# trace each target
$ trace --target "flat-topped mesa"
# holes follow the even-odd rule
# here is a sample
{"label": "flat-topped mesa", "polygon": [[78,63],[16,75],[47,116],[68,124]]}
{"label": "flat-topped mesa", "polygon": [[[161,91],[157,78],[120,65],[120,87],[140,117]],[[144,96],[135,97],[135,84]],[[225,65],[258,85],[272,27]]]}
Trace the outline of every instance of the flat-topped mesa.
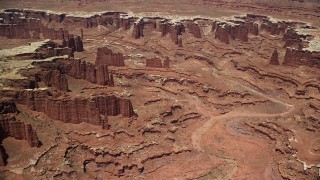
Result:
{"label": "flat-topped mesa", "polygon": [[320,68],[320,52],[318,51],[300,50],[299,49],[287,48],[286,51],[283,64],[286,65],[299,66],[303,65],[311,67],[315,67]]}
{"label": "flat-topped mesa", "polygon": [[125,66],[124,62],[124,58],[123,54],[119,53],[113,53],[112,50],[111,50],[106,47],[99,47],[97,50],[96,58],[95,62],[95,66],[105,65],[112,66]]}
{"label": "flat-topped mesa", "polygon": [[33,130],[31,125],[30,124],[26,124],[22,122],[16,120],[15,117],[6,117],[2,116],[0,122],[0,128],[1,132],[3,132],[5,137],[13,137],[18,140],[26,140],[31,147],[39,147],[40,145],[36,132]]}
{"label": "flat-topped mesa", "polygon": [[164,59],[162,63],[162,60],[159,58],[155,57],[155,58],[146,59],[146,67],[162,68],[169,68],[169,60],[168,56],[165,60]]}
{"label": "flat-topped mesa", "polygon": [[68,69],[67,74],[77,79],[83,79],[89,81],[89,82],[101,85],[107,85],[112,86],[114,85],[113,78],[113,74],[109,73],[107,65],[100,65],[96,66],[89,62],[77,60],[72,60],[69,71]]}
{"label": "flat-topped mesa", "polygon": [[40,75],[41,80],[48,86],[50,87],[54,87],[62,91],[69,91],[68,85],[68,81],[66,75],[61,73],[59,70],[52,70],[52,69],[48,71],[43,73]]}
{"label": "flat-topped mesa", "polygon": [[275,49],[272,54],[272,55],[270,59],[270,64],[275,65],[280,65],[278,57],[278,51]]}

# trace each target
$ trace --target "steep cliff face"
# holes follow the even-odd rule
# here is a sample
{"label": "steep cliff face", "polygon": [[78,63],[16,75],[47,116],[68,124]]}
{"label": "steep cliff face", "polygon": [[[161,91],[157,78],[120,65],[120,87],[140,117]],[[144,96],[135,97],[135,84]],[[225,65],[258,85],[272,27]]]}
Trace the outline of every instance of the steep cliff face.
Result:
{"label": "steep cliff face", "polygon": [[179,43],[179,39],[178,38],[180,34],[181,36],[183,31],[184,32],[185,30],[183,25],[179,23],[177,24],[171,25],[169,29],[170,33],[170,36],[172,40],[175,44],[178,44]]}
{"label": "steep cliff face", "polygon": [[247,42],[248,41],[248,37],[249,31],[247,27],[246,28],[245,24],[238,24],[236,25],[231,27],[230,34],[230,35],[233,40],[237,39],[243,41],[243,42]]}
{"label": "steep cliff face", "polygon": [[137,39],[144,36],[143,33],[144,26],[143,21],[141,21],[137,23],[134,23],[133,28],[132,37],[136,39]]}
{"label": "steep cliff face", "polygon": [[32,147],[39,147],[40,145],[36,132],[33,130],[31,125],[30,124],[26,124],[22,122],[17,121],[14,117],[6,117],[2,116],[2,120],[0,122],[0,129],[4,137],[13,137],[18,140],[27,140],[28,144]]}
{"label": "steep cliff face", "polygon": [[[59,15],[55,14],[49,14],[41,12],[23,11],[17,14],[13,13],[0,13],[0,17],[4,18],[4,23],[0,24],[0,36],[5,36],[9,38],[27,39],[28,38],[41,39],[64,40],[67,42],[65,47],[73,48],[73,51],[83,51],[83,46],[82,39],[77,35],[74,39],[72,34],[69,34],[68,30],[62,29],[63,28],[57,29],[50,28],[44,25],[41,20],[45,20],[47,24],[48,23],[53,22],[61,23],[65,18],[64,14]],[[16,18],[11,18],[13,16]]]}
{"label": "steep cliff face", "polygon": [[113,96],[98,96],[93,98],[93,100],[96,104],[96,106],[99,110],[100,114],[102,114],[108,116],[115,116],[121,114],[126,117],[130,117],[134,116],[134,113],[131,101],[127,99],[122,99],[115,97],[117,96],[111,95]]}
{"label": "steep cliff face", "polygon": [[146,59],[146,67],[162,68],[169,68],[169,63],[170,61],[168,57],[166,59],[162,60],[160,58],[156,58],[156,57],[154,58]]}
{"label": "steep cliff face", "polygon": [[280,22],[272,22],[268,20],[265,20],[261,25],[260,29],[263,31],[265,31],[271,34],[272,35],[277,35],[284,34],[287,27],[287,25]]}
{"label": "steep cliff face", "polygon": [[0,114],[15,113],[17,112],[17,110],[16,106],[14,102],[14,99],[8,98],[1,98],[0,101]]}
{"label": "steep cliff face", "polygon": [[45,113],[51,118],[57,120],[59,120],[66,123],[72,123],[77,124],[82,122],[91,123],[89,124],[99,125],[100,121],[100,115],[98,110],[95,105],[94,101],[91,101],[87,99],[83,99],[79,98],[71,99],[67,98],[63,99],[47,98],[45,103],[46,105],[44,113]]}
{"label": "steep cliff face", "polygon": [[76,36],[74,37],[73,35],[69,35],[71,36],[68,36],[68,38],[66,38],[65,42],[65,46],[72,49],[73,52],[78,51],[76,52],[80,52],[84,50],[83,47],[83,43],[80,37],[81,36]]}
{"label": "steep cliff face", "polygon": [[285,43],[284,47],[288,47],[298,49],[302,49],[303,45],[303,40],[304,40],[308,37],[305,35],[301,35],[296,32],[293,28],[288,28],[286,32],[283,37],[283,40]]}
{"label": "steep cliff face", "polygon": [[69,91],[67,78],[65,74],[63,74],[58,70],[52,70],[52,69],[47,72],[44,72],[41,78],[41,79],[46,85],[50,87],[54,87],[62,91]]}
{"label": "steep cliff face", "polygon": [[280,63],[279,62],[278,55],[278,51],[277,50],[273,50],[275,51],[273,52],[271,57],[270,60],[270,64],[275,65],[279,65]]}
{"label": "steep cliff face", "polygon": [[164,60],[163,65],[164,68],[169,68],[171,66],[169,65],[170,61],[168,57]]}
{"label": "steep cliff face", "polygon": [[7,134],[8,132],[8,136],[13,137],[19,140],[27,140],[28,144],[32,147],[39,147],[40,145],[36,132],[33,130],[31,125],[29,124],[26,125],[22,122],[15,121],[15,119],[10,119],[12,120],[4,120],[0,125]]}
{"label": "steep cliff face", "polygon": [[96,59],[95,64],[97,66],[103,65],[114,66],[125,66],[124,62],[124,58],[123,54],[119,53],[115,53],[111,50],[106,47],[101,47],[97,49]]}
{"label": "steep cliff face", "polygon": [[[221,22],[223,23],[218,22],[215,26],[216,27],[215,34],[215,38],[219,39],[220,41],[225,43],[228,44],[230,43],[230,38],[234,40],[239,40],[245,42],[249,41],[248,40],[248,38],[249,32],[255,35],[256,34],[258,33],[256,27],[257,29],[256,25],[252,24],[248,24],[241,22],[227,23]],[[249,30],[250,28],[250,32]]]}
{"label": "steep cliff face", "polygon": [[149,67],[162,68],[162,63],[161,59],[157,58],[153,58],[149,59],[146,59],[146,67]]}
{"label": "steep cliff face", "polygon": [[84,122],[96,125],[100,125],[101,115],[110,116],[115,116],[121,114],[126,117],[130,117],[134,116],[133,108],[130,100],[119,98],[113,95],[104,95],[94,96],[91,98],[83,98],[77,97],[73,98],[69,97],[54,97],[49,94],[47,90],[28,90],[20,93],[19,95],[18,102],[24,105],[35,111],[43,112],[53,119],[62,121],[68,123],[72,123],[76,124],[79,123]]}
{"label": "steep cliff face", "polygon": [[230,26],[227,25],[222,23],[218,23],[216,26],[215,37],[216,38],[220,40],[220,41],[225,43],[228,44],[229,44],[229,40],[230,28],[231,30]]}
{"label": "steep cliff face", "polygon": [[185,24],[187,28],[192,35],[197,38],[201,38],[201,31],[199,25],[192,21],[187,21]]}
{"label": "steep cliff face", "polygon": [[69,75],[77,79],[83,79],[89,81],[89,82],[101,85],[108,85],[112,86],[114,85],[113,78],[113,74],[109,73],[107,65],[98,65],[96,66],[91,63],[83,61],[77,60],[72,60],[72,62],[71,62],[68,70],[66,70],[68,75]]}
{"label": "steep cliff face", "polygon": [[320,68],[320,52],[314,52],[306,50],[301,50],[289,48],[287,48],[286,51],[284,59],[284,65],[291,65],[298,66],[303,65],[312,67],[316,67]]}

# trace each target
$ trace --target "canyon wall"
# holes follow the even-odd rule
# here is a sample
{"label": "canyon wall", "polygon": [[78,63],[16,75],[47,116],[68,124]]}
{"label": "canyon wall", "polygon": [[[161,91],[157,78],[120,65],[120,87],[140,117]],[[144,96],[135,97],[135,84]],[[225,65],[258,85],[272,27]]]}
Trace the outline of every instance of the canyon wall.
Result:
{"label": "canyon wall", "polygon": [[124,58],[123,54],[119,53],[115,53],[111,50],[106,47],[101,47],[97,49],[97,51],[95,63],[96,66],[104,65],[113,66],[125,66],[124,62]]}
{"label": "canyon wall", "polygon": [[320,52],[316,52],[305,50],[301,50],[289,48],[287,48],[286,51],[284,59],[284,65],[289,65],[298,66],[303,65],[312,67],[316,67],[320,68]]}
{"label": "canyon wall", "polygon": [[6,161],[8,157],[5,150],[1,144],[3,139],[7,138],[8,137],[12,137],[18,140],[26,140],[31,147],[39,147],[40,145],[36,132],[33,130],[31,125],[16,120],[15,116],[18,111],[15,104],[14,99],[8,98],[1,98],[0,101],[0,166],[4,166],[6,165]]}
{"label": "canyon wall", "polygon": [[68,75],[69,75],[77,79],[83,79],[89,81],[89,82],[101,85],[107,85],[112,86],[114,85],[113,76],[111,73],[109,73],[107,65],[93,65],[92,63],[84,61],[76,60],[71,60],[70,66],[69,70],[66,70]]}
{"label": "canyon wall", "polygon": [[156,58],[156,57],[154,58],[146,59],[146,67],[162,68],[169,68],[169,61],[170,61],[168,57],[164,60],[159,59],[161,58]]}
{"label": "canyon wall", "polygon": [[2,135],[3,133],[5,137],[13,137],[18,140],[26,140],[31,147],[39,147],[40,145],[36,132],[33,130],[31,125],[30,124],[26,124],[22,122],[16,120],[15,117],[4,118],[3,116],[1,117],[3,118],[0,122],[0,128]]}
{"label": "canyon wall", "polygon": [[58,120],[69,123],[78,123],[85,122],[96,125],[100,125],[100,114],[107,116],[115,116],[121,114],[126,117],[130,117],[134,116],[133,108],[130,100],[119,98],[113,95],[103,95],[95,96],[88,98],[74,97],[74,98],[66,96],[62,97],[55,97],[51,96],[47,90],[36,89],[34,90],[26,90],[21,92],[18,96],[18,102],[28,107],[32,110],[36,111],[43,112],[53,119]]}
{"label": "canyon wall", "polygon": [[270,64],[275,65],[279,65],[280,63],[279,62],[278,55],[278,51],[276,50],[275,49],[271,56],[270,60]]}
{"label": "canyon wall", "polygon": [[69,91],[68,85],[68,81],[66,75],[61,73],[59,70],[55,70],[51,69],[49,71],[45,72],[44,72],[40,75],[41,80],[49,87],[54,87],[62,91]]}

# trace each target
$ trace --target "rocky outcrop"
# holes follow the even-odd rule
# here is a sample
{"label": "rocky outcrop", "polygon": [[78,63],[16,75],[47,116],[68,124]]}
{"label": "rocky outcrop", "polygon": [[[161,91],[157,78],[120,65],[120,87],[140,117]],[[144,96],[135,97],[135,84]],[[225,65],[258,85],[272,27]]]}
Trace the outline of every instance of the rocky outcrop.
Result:
{"label": "rocky outcrop", "polygon": [[285,43],[284,47],[288,47],[298,49],[302,49],[303,47],[303,40],[304,40],[308,37],[305,35],[301,35],[296,32],[293,28],[288,28],[286,32],[283,37],[283,40]]}
{"label": "rocky outcrop", "polygon": [[270,33],[272,35],[277,35],[284,34],[287,28],[287,25],[283,23],[279,22],[272,22],[268,20],[264,20],[264,21],[261,25],[260,29],[263,31]]}
{"label": "rocky outcrop", "polygon": [[31,125],[30,124],[26,124],[22,122],[17,121],[14,117],[6,117],[2,116],[2,120],[0,120],[0,130],[1,132],[4,137],[13,137],[18,140],[27,140],[28,144],[32,147],[39,147],[40,145],[36,132],[33,130]]}
{"label": "rocky outcrop", "polygon": [[278,51],[277,50],[273,50],[275,51],[273,52],[271,57],[270,60],[270,64],[275,65],[279,65],[280,63],[279,62],[278,55]]}
{"label": "rocky outcrop", "polygon": [[284,65],[289,65],[298,66],[303,65],[311,67],[316,67],[320,68],[320,52],[316,52],[305,50],[300,50],[291,48],[287,48],[286,51],[284,59]]}
{"label": "rocky outcrop", "polygon": [[62,91],[69,91],[67,78],[65,74],[63,74],[58,70],[52,70],[52,69],[47,72],[43,73],[41,79],[46,85],[50,87],[54,87]]}
{"label": "rocky outcrop", "polygon": [[187,28],[192,35],[197,38],[201,38],[201,31],[199,25],[192,21],[187,21],[185,24]]}
{"label": "rocky outcrop", "polygon": [[137,23],[134,23],[133,28],[132,37],[136,39],[137,39],[144,36],[143,33],[144,26],[143,21],[141,21]]}
{"label": "rocky outcrop", "polygon": [[104,65],[111,66],[125,66],[124,62],[124,58],[123,54],[119,53],[115,53],[111,50],[106,47],[101,47],[97,49],[97,51],[95,63],[96,66]]}
{"label": "rocky outcrop", "polygon": [[169,61],[170,61],[168,57],[164,60],[159,59],[161,58],[156,58],[156,57],[154,58],[146,59],[146,67],[162,68],[169,68]]}
{"label": "rocky outcrop", "polygon": [[0,114],[16,113],[17,111],[17,109],[13,99],[7,98],[1,98],[0,101]]}
{"label": "rocky outcrop", "polygon": [[[0,18],[1,17],[5,19],[3,24],[0,24],[0,36],[5,36],[12,39],[17,38],[25,39],[30,38],[38,39],[42,38],[56,40],[63,40],[67,42],[65,47],[73,48],[73,51],[79,51],[77,52],[83,51],[83,46],[82,39],[78,36],[73,37],[73,35],[69,34],[68,30],[62,29],[63,28],[57,29],[50,28],[41,23],[41,19],[45,19],[48,22],[54,21],[58,23],[61,23],[65,17],[65,15],[50,14],[42,13],[38,12],[22,11],[23,13],[16,14],[14,13],[6,13],[0,14]],[[13,15],[16,18],[12,18]]]}
{"label": "rocky outcrop", "polygon": [[170,61],[168,57],[164,60],[163,64],[163,68],[168,68],[171,66],[169,65]]}
{"label": "rocky outcrop", "polygon": [[146,59],[146,67],[149,67],[162,68],[162,63],[161,59],[157,58],[153,58],[149,59]]}
{"label": "rocky outcrop", "polygon": [[83,47],[83,43],[80,37],[81,36],[75,36],[75,37],[72,35],[71,34],[69,38],[69,35],[68,38],[61,44],[65,44],[65,46],[71,48],[73,52],[78,51],[76,52],[80,52],[84,50]]}
{"label": "rocky outcrop", "polygon": [[46,107],[44,113],[48,115],[48,117],[53,118],[51,119],[59,120],[66,123],[72,123],[77,124],[83,122],[89,123],[95,125],[99,125],[100,121],[100,116],[99,111],[95,105],[95,102],[87,99],[81,98],[65,98],[61,99],[51,98],[47,98],[45,102]]}
{"label": "rocky outcrop", "polygon": [[108,70],[107,65],[98,65],[96,66],[91,63],[84,61],[76,60],[72,60],[70,64],[69,63],[70,68],[67,70],[67,74],[77,79],[83,79],[89,81],[89,82],[101,85],[106,85],[113,86],[114,84],[113,80],[113,76]]}
{"label": "rocky outcrop", "polygon": [[234,40],[239,40],[245,42],[247,42],[248,41],[249,29],[252,34],[257,34],[258,32],[256,25],[248,23],[247,24],[242,22],[226,23],[225,22],[219,23],[220,22],[216,23],[215,38],[219,39],[222,42],[229,44],[230,40],[230,38]]}
{"label": "rocky outcrop", "polygon": [[111,95],[113,96],[98,96],[93,98],[93,100],[96,104],[96,106],[99,110],[100,114],[102,114],[108,116],[115,116],[121,114],[126,117],[130,117],[134,116],[134,113],[131,101],[127,99],[122,99],[115,97],[117,96]]}
{"label": "rocky outcrop", "polygon": [[121,114],[126,117],[130,117],[134,116],[133,108],[130,100],[119,98],[113,95],[102,95],[94,96],[89,98],[75,97],[63,96],[65,97],[56,97],[50,96],[50,93],[46,90],[38,90],[28,90],[24,91],[19,94],[18,102],[28,107],[32,110],[40,112],[43,112],[53,119],[62,121],[62,122],[78,124],[79,123],[84,122],[96,125],[100,125],[101,115],[108,116],[115,116]]}
{"label": "rocky outcrop", "polygon": [[179,23],[177,24],[171,25],[169,29],[170,33],[170,36],[172,40],[175,44],[178,44],[179,43],[179,39],[178,38],[180,34],[181,36],[183,31],[184,32],[185,30],[183,25]]}
{"label": "rocky outcrop", "polygon": [[225,43],[228,44],[229,44],[229,38],[230,30],[230,26],[226,26],[228,25],[222,23],[218,23],[216,26],[215,37],[216,38],[220,40],[220,41]]}

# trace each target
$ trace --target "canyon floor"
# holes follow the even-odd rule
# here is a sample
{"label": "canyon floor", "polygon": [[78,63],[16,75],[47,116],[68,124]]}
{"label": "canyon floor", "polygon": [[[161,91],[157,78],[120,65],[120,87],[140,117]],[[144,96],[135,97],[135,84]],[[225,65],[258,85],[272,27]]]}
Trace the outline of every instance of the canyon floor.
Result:
{"label": "canyon floor", "polygon": [[199,179],[319,179],[320,173],[320,1],[284,1],[280,3],[266,0],[247,1],[189,0],[167,1],[115,0],[63,0],[31,1],[13,0],[0,3],[0,121],[0,179]]}

